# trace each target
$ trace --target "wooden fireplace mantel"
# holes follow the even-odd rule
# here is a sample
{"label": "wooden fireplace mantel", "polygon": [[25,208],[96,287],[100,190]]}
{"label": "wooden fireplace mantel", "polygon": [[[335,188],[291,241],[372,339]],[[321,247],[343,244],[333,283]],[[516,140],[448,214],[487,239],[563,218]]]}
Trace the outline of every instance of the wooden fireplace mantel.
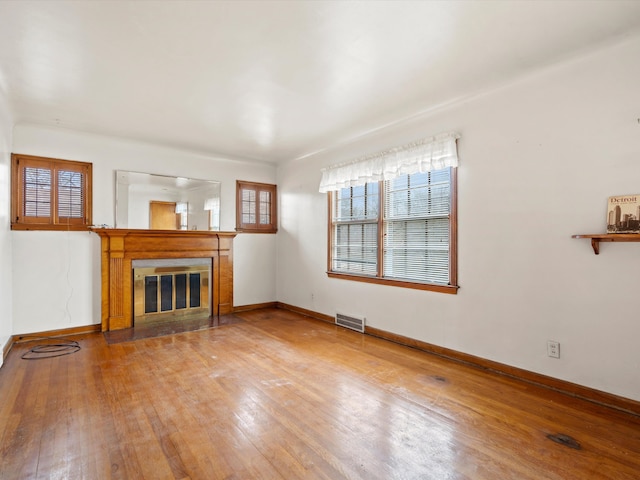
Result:
{"label": "wooden fireplace mantel", "polygon": [[101,237],[101,281],[102,303],[102,332],[133,327],[132,260],[145,259],[205,258],[211,258],[212,297],[211,301],[212,315],[224,315],[232,312],[233,304],[233,264],[232,245],[235,232],[148,230],[95,228],[91,230]]}

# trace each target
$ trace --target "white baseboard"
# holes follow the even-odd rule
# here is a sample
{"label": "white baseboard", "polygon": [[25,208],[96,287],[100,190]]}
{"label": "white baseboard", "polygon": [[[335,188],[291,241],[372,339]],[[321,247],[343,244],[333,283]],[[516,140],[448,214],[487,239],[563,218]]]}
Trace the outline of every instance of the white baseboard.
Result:
{"label": "white baseboard", "polygon": [[0,359],[0,368],[3,365],[5,356],[11,348],[13,340],[12,336],[2,336],[4,337],[0,337],[0,344],[1,348]]}

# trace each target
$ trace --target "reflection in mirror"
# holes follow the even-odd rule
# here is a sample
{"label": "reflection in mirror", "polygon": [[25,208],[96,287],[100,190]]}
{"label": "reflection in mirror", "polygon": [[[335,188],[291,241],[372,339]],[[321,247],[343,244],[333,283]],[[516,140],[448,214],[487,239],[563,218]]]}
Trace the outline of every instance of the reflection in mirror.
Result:
{"label": "reflection in mirror", "polygon": [[116,175],[116,228],[131,229],[194,230],[220,230],[220,182],[159,175],[117,170]]}

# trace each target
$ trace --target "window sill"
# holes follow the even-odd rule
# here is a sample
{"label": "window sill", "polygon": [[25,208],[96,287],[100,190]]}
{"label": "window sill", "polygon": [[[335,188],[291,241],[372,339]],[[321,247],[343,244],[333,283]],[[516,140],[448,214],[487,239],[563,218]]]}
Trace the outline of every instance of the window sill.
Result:
{"label": "window sill", "polygon": [[421,290],[439,292],[437,293],[456,294],[460,286],[445,285],[427,284],[382,278],[362,276],[332,272],[327,272],[328,277],[346,280],[357,281],[365,283],[369,283]]}
{"label": "window sill", "polygon": [[267,234],[273,234],[277,233],[277,229],[250,229],[236,228],[236,232],[241,233],[248,233]]}
{"label": "window sill", "polygon": [[80,225],[44,224],[39,224],[11,223],[11,230],[29,230],[52,231],[90,231],[90,226],[86,225]]}

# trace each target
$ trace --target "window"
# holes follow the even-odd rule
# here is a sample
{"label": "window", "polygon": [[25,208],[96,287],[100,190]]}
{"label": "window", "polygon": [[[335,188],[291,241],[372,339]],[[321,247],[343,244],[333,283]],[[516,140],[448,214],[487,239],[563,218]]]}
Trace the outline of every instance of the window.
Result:
{"label": "window", "polygon": [[451,293],[456,293],[456,168],[448,167],[441,169],[399,176],[389,180],[342,188],[329,193],[330,217],[329,262],[329,276]]}
{"label": "window", "polygon": [[208,214],[208,230],[220,231],[220,201],[219,197],[215,197],[206,199],[204,205],[204,209]]}
{"label": "window", "polygon": [[86,230],[92,223],[91,207],[92,191],[91,185],[92,171],[92,163],[62,160],[17,154],[12,154],[12,229],[69,230]]}
{"label": "window", "polygon": [[276,185],[242,181],[237,181],[236,218],[236,230],[241,232],[256,233],[276,233],[277,229],[277,209],[276,204],[277,196]]}

